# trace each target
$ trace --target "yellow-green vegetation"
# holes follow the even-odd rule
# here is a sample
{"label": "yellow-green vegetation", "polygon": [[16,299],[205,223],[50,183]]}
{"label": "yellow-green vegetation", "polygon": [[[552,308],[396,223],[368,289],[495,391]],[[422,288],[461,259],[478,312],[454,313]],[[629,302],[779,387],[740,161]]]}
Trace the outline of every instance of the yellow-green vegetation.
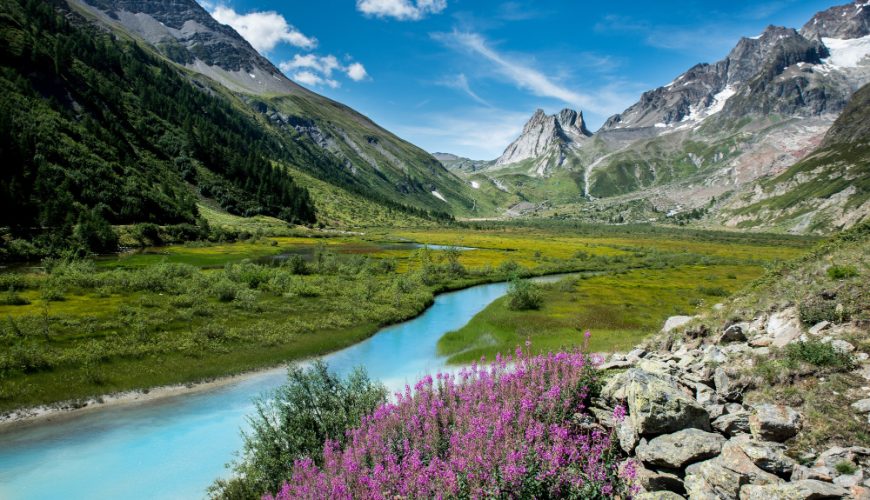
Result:
{"label": "yellow-green vegetation", "polygon": [[456,363],[468,362],[484,356],[491,357],[496,353],[509,351],[526,340],[530,340],[534,350],[549,351],[583,342],[586,329],[593,332],[588,348],[596,353],[630,349],[648,334],[657,330],[668,316],[693,314],[698,307],[711,304],[763,273],[763,268],[753,265],[689,265],[663,269],[645,269],[604,275],[569,277],[558,283],[542,286],[543,304],[538,310],[512,310],[509,296],[495,301],[460,330],[446,334],[438,343],[439,353],[449,356],[449,362]]}
{"label": "yellow-green vegetation", "polygon": [[[586,277],[544,289],[544,303],[539,311],[502,311],[498,301],[480,317],[502,326],[529,318],[527,327],[536,329],[533,340],[540,348],[582,341],[578,328],[593,328],[601,348],[627,347],[666,315],[693,309],[695,301],[711,302],[758,275],[765,263],[799,254],[808,243],[800,239],[747,237],[711,233],[647,232],[631,229],[526,228],[509,226],[488,229],[432,228],[408,230],[369,230],[354,234],[308,230],[277,236],[256,236],[241,241],[167,246],[115,257],[80,261],[48,261],[35,270],[0,273],[0,410],[172,383],[185,383],[235,373],[336,350],[365,338],[380,327],[421,313],[438,292],[482,283],[547,274],[578,272]],[[494,333],[497,345],[511,348],[529,335],[507,329]],[[467,354],[469,346],[454,345],[449,352]],[[225,218],[225,224],[245,225],[250,221]],[[716,243],[732,245],[733,252],[724,252]],[[269,224],[259,218],[251,224]]]}

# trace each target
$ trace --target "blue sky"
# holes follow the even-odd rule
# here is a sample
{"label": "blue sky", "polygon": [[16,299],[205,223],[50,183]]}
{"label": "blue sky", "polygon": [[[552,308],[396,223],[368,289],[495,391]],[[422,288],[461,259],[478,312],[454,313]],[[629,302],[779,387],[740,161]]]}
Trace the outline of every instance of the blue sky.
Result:
{"label": "blue sky", "polygon": [[300,84],[355,108],[389,130],[427,150],[449,152],[477,159],[494,159],[519,132],[527,118],[539,107],[551,113],[566,107],[582,110],[593,132],[611,114],[618,113],[637,100],[642,92],[665,84],[698,62],[713,62],[724,57],[742,36],[755,36],[770,24],[799,28],[816,12],[842,2],[808,0],[710,1],[446,0],[199,0],[221,22],[232,25],[260,51]]}

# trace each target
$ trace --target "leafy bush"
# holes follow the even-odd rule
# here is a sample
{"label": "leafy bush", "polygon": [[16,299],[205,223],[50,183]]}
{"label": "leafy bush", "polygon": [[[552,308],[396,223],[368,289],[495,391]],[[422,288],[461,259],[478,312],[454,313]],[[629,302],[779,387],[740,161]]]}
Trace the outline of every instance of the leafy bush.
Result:
{"label": "leafy bush", "polygon": [[794,363],[802,362],[821,367],[828,367],[840,369],[850,369],[853,365],[853,361],[850,355],[846,353],[838,351],[829,343],[812,340],[810,341],[793,343],[786,346],[786,358],[789,362]]}
{"label": "leafy bush", "polygon": [[287,381],[270,396],[256,400],[256,415],[250,419],[251,431],[245,434],[242,460],[233,465],[237,476],[227,481],[219,481],[210,489],[215,498],[259,498],[264,492],[277,490],[289,473],[294,461],[307,457],[317,457],[319,464],[325,442],[331,445],[344,443],[346,430],[359,425],[364,417],[386,402],[387,391],[383,386],[371,380],[363,369],[357,369],[344,379],[330,372],[325,362],[317,361],[310,369],[289,368]]}
{"label": "leafy bush", "polygon": [[633,467],[619,463],[613,440],[602,430],[584,430],[572,420],[593,395],[589,388],[597,385],[596,370],[580,351],[529,357],[518,349],[515,358],[500,358],[488,367],[473,366],[455,374],[439,374],[434,378],[428,376],[398,395],[396,401],[379,407],[357,427],[348,431],[344,442],[327,442],[320,455],[296,459],[289,479],[273,498],[283,500],[294,498],[324,499],[337,498],[609,498],[628,494]]}
{"label": "leafy bush", "polygon": [[30,301],[20,295],[15,291],[14,287],[10,286],[6,293],[0,296],[0,304],[5,305],[14,305],[12,306],[25,305],[30,304]]}
{"label": "leafy bush", "polygon": [[853,265],[846,265],[842,266],[836,265],[832,265],[827,269],[827,273],[830,278],[836,280],[840,280],[854,277],[858,276],[858,272],[857,268]]}
{"label": "leafy bush", "polygon": [[814,297],[799,304],[798,309],[800,318],[803,323],[808,326],[814,325],[822,321],[837,322],[841,319],[847,319],[848,315],[845,310],[837,311],[837,303],[832,300],[825,300],[819,297]]}
{"label": "leafy bush", "polygon": [[835,465],[835,469],[841,474],[848,475],[854,474],[858,469],[852,462],[844,460],[840,462]]}
{"label": "leafy bush", "polygon": [[543,304],[543,295],[539,286],[528,280],[515,279],[510,282],[508,293],[508,307],[512,310],[535,310],[540,308]]}
{"label": "leafy bush", "polygon": [[714,287],[698,286],[697,291],[702,294],[709,296],[718,297],[724,297],[729,295],[728,291],[721,287]]}

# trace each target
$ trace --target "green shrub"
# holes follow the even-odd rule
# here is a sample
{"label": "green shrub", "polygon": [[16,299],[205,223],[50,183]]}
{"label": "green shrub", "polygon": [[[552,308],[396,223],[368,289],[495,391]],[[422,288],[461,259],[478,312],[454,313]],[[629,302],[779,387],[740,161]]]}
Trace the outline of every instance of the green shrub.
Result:
{"label": "green shrub", "polygon": [[213,295],[221,302],[230,302],[236,299],[237,294],[242,289],[239,285],[225,278],[223,278],[212,285],[211,290]]}
{"label": "green shrub", "polygon": [[840,280],[855,277],[859,275],[857,268],[853,265],[846,265],[842,266],[836,265],[832,265],[827,269],[827,273],[830,278],[836,280]]}
{"label": "green shrub", "polygon": [[528,280],[515,279],[510,282],[508,293],[508,307],[512,310],[534,310],[539,309],[543,304],[543,295],[540,287],[536,284]]}
{"label": "green shrub", "polygon": [[840,462],[835,465],[835,469],[841,474],[848,475],[854,474],[858,469],[852,462],[844,460]]}
{"label": "green shrub", "polygon": [[808,326],[814,325],[822,321],[837,322],[841,319],[847,319],[848,315],[845,310],[837,311],[837,302],[830,300],[825,300],[818,297],[814,297],[799,304],[798,309],[800,318],[803,323]]}
{"label": "green shrub", "polygon": [[325,440],[331,440],[340,444],[345,441],[345,431],[359,424],[363,416],[370,414],[380,405],[386,402],[386,388],[370,379],[362,368],[355,369],[346,379],[329,372],[325,362],[317,361],[309,369],[289,368],[287,382],[272,394],[255,400],[256,414],[250,418],[251,430],[244,433],[242,460],[233,464],[236,475],[233,479],[217,481],[209,490],[213,498],[259,498],[268,491],[276,491],[288,476],[295,460],[304,457],[309,457],[319,463],[323,458],[322,450]]}
{"label": "green shrub", "polygon": [[702,294],[709,296],[720,297],[725,297],[729,295],[728,291],[721,287],[714,287],[698,286],[697,291]]}
{"label": "green shrub", "polygon": [[785,352],[787,360],[792,363],[797,363],[801,362],[820,367],[828,367],[840,369],[851,369],[853,362],[852,358],[846,353],[841,352],[837,350],[829,343],[812,340],[810,341],[793,343],[786,346]]}

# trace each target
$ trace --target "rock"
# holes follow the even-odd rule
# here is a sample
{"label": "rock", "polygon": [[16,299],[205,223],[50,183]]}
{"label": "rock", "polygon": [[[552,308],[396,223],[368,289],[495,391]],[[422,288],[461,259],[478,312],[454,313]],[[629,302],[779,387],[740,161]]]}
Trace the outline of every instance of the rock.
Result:
{"label": "rock", "polygon": [[622,369],[632,367],[633,363],[626,360],[613,360],[603,363],[598,366],[598,370],[605,371],[613,369]]}
{"label": "rock", "polygon": [[656,491],[650,492],[641,493],[633,497],[634,500],[680,500],[684,499],[684,497],[676,493],[669,491]]}
{"label": "rock", "polygon": [[764,357],[769,357],[771,352],[769,347],[758,347],[752,349],[752,354],[759,357],[766,358]]}
{"label": "rock", "polygon": [[724,367],[718,367],[713,374],[713,380],[716,391],[720,396],[729,401],[738,401],[742,399],[742,394],[746,384],[739,383],[735,378],[734,379]]}
{"label": "rock", "polygon": [[685,489],[682,480],[675,474],[668,472],[649,469],[638,464],[636,467],[636,479],[638,484],[642,490],[648,492],[667,491],[677,493],[684,493]]}
{"label": "rock", "polygon": [[865,486],[857,485],[850,487],[849,492],[850,498],[858,500],[870,500],[870,488]]}
{"label": "rock", "polygon": [[859,486],[864,480],[864,471],[861,469],[857,469],[854,473],[850,474],[841,474],[835,477],[833,481],[834,484],[845,488],[849,489],[855,486]]}
{"label": "rock", "polygon": [[823,331],[831,326],[831,323],[827,321],[822,321],[817,323],[807,331],[812,335],[819,335]]}
{"label": "rock", "polygon": [[810,468],[798,465],[794,467],[790,480],[792,481],[807,480],[818,480],[832,483],[834,475],[834,470],[826,467],[814,467]]}
{"label": "rock", "polygon": [[748,323],[736,323],[727,327],[723,332],[718,341],[721,343],[736,342],[742,342],[747,340],[746,333],[749,327]]}
{"label": "rock", "polygon": [[855,349],[854,345],[846,341],[839,339],[830,341],[831,346],[837,351],[841,353],[852,353]]}
{"label": "rock", "polygon": [[748,329],[747,334],[751,336],[756,336],[765,333],[767,321],[767,316],[761,316],[754,319],[749,325]]}
{"label": "rock", "polygon": [[749,342],[749,347],[768,347],[773,344],[773,340],[770,336],[762,335],[764,336],[759,336],[752,338]]}
{"label": "rock", "polygon": [[696,318],[692,316],[671,316],[665,321],[664,325],[661,330],[662,333],[668,333],[687,324]]}
{"label": "rock", "polygon": [[727,362],[729,358],[722,350],[715,346],[709,346],[701,360],[705,363],[718,364],[722,364]]}
{"label": "rock", "polygon": [[685,394],[671,378],[648,373],[635,368],[625,372],[625,398],[628,404],[629,416],[639,435],[645,436],[673,432],[688,428],[709,429],[709,416],[706,410],[693,398]]}
{"label": "rock", "polygon": [[636,365],[637,369],[650,373],[670,377],[674,375],[678,372],[677,368],[661,361],[650,359],[644,359],[639,361]]}
{"label": "rock", "polygon": [[635,363],[647,355],[647,351],[641,348],[635,348],[626,355],[626,360]]}
{"label": "rock", "polygon": [[695,388],[695,397],[698,402],[705,407],[712,404],[716,404],[720,403],[720,399],[716,391],[704,384],[696,383]]}
{"label": "rock", "polygon": [[636,451],[636,457],[647,464],[675,469],[681,468],[689,464],[710,458],[719,454],[726,439],[719,434],[707,432],[696,429],[686,429],[674,433],[660,436],[653,439],[648,442],[641,442]]}
{"label": "rock", "polygon": [[632,453],[637,445],[639,438],[638,434],[630,418],[624,418],[623,421],[618,424],[615,429],[620,446],[626,453]]}
{"label": "rock", "polygon": [[745,434],[750,432],[749,423],[749,413],[744,411],[745,412],[731,413],[721,416],[715,419],[711,424],[712,428],[718,432],[729,436],[733,436],[739,434]]}
{"label": "rock", "polygon": [[816,480],[803,480],[794,482],[768,485],[747,485],[740,488],[740,500],[801,500],[832,499],[841,498],[847,495],[848,491],[842,487]]}
{"label": "rock", "polygon": [[852,446],[854,447],[833,447],[820,454],[814,464],[814,467],[823,467],[831,470],[834,475],[838,475],[837,469],[837,465],[844,462],[848,462],[854,465],[868,465],[868,458],[870,458],[870,449],[863,447]]}
{"label": "rock", "polygon": [[765,471],[781,477],[790,477],[794,469],[797,465],[797,462],[785,454],[785,446],[779,443],[768,442],[745,439],[738,441],[739,445],[747,456],[756,466]]}
{"label": "rock", "polygon": [[862,399],[851,404],[851,408],[852,408],[859,413],[862,414],[870,413],[870,398],[866,399]]}
{"label": "rock", "polygon": [[711,419],[716,419],[725,414],[725,405],[721,404],[710,404],[708,405],[704,405],[704,407],[708,412]]}
{"label": "rock", "polygon": [[594,407],[590,407],[589,411],[595,418],[600,424],[608,428],[613,428],[613,420],[612,418],[613,410],[609,409],[600,408]]}
{"label": "rock", "polygon": [[800,429],[801,425],[801,418],[799,413],[791,407],[780,405],[765,404],[756,406],[749,418],[750,431],[757,440],[782,442],[795,436]]}
{"label": "rock", "polygon": [[741,487],[745,482],[741,475],[725,467],[716,459],[713,459],[694,464],[687,468],[684,484],[688,497],[692,499],[713,500],[737,498]]}
{"label": "rock", "polygon": [[775,484],[783,481],[780,477],[765,471],[756,465],[754,461],[748,455],[741,445],[741,441],[737,440],[731,440],[723,446],[721,454],[717,460],[724,467],[740,475],[741,479],[741,484],[749,483],[754,484]]}
{"label": "rock", "polygon": [[791,307],[772,315],[767,323],[766,332],[772,339],[772,346],[781,348],[799,338],[802,332],[802,329],[796,308]]}

